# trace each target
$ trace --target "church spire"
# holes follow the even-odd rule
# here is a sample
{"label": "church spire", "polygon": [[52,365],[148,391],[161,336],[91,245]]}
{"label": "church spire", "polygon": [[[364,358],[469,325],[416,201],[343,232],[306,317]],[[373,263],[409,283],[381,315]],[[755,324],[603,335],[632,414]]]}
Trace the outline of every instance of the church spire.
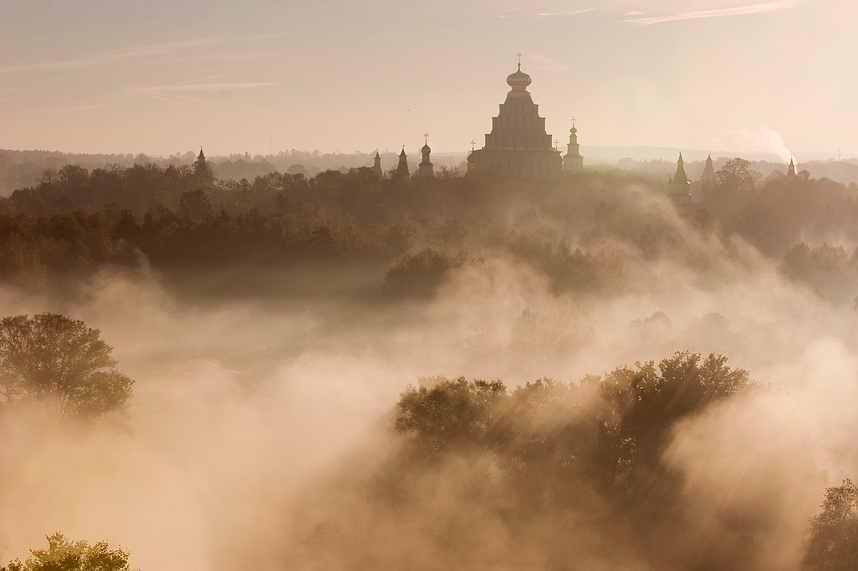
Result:
{"label": "church spire", "polygon": [[669,195],[674,204],[681,205],[689,205],[694,201],[690,192],[691,184],[686,175],[684,167],[684,163],[680,151],[676,171],[672,180],[669,186]]}
{"label": "church spire", "polygon": [[407,161],[407,155],[406,155],[404,146],[403,144],[402,150],[399,156],[399,162],[396,171],[397,175],[403,175],[407,177],[410,173]]}
{"label": "church spire", "polygon": [[796,168],[793,157],[791,157],[787,173],[786,174],[787,178],[792,178],[796,176],[797,176]]}
{"label": "church spire", "polygon": [[684,167],[682,156],[680,151],[676,171],[673,180],[674,184],[682,184],[684,185],[688,183],[688,179],[685,172]]}
{"label": "church spire", "polygon": [[702,183],[706,184],[710,184],[714,182],[716,178],[712,158],[710,153],[706,160],[704,170],[700,179]]}
{"label": "church spire", "polygon": [[380,176],[383,176],[383,171],[381,165],[381,159],[377,148],[374,160],[373,171]]}

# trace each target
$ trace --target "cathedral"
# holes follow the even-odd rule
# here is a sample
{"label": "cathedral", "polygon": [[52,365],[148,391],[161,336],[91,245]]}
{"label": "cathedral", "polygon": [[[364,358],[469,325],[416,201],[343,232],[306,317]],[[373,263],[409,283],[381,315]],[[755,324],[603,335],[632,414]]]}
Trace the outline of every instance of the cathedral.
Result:
{"label": "cathedral", "polygon": [[[521,71],[520,61],[517,71],[507,77],[507,83],[511,88],[504,103],[500,104],[498,117],[493,117],[492,132],[485,135],[485,146],[481,149],[472,151],[468,157],[468,172],[517,177],[547,177],[560,175],[563,165],[563,160],[559,151],[552,147],[552,136],[546,133],[545,118],[539,116],[537,107],[526,88],[533,82],[529,75]],[[569,151],[573,156],[578,155],[576,130],[573,126],[570,144],[575,147]]]}

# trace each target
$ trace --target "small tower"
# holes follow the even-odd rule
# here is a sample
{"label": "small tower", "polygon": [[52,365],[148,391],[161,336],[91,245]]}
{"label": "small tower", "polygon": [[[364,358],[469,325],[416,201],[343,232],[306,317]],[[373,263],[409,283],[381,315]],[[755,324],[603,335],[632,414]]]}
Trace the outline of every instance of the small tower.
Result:
{"label": "small tower", "polygon": [[383,171],[381,165],[381,158],[377,148],[374,160],[373,171],[380,176],[383,176]]}
{"label": "small tower", "polygon": [[201,149],[194,166],[195,175],[199,181],[205,184],[212,183],[214,179],[213,174],[207,163],[201,146]]}
{"label": "small tower", "polygon": [[430,161],[430,157],[431,149],[428,145],[428,134],[424,134],[424,145],[421,150],[422,160],[418,166],[417,177],[434,177],[433,165]]}
{"label": "small tower", "polygon": [[563,170],[570,171],[574,171],[578,172],[583,171],[583,157],[580,152],[577,136],[577,130],[575,126],[575,118],[572,119],[573,124],[570,130],[570,136],[567,149],[567,153],[563,159]]}
{"label": "small tower", "polygon": [[787,179],[791,179],[797,176],[796,167],[793,158],[791,157],[787,173],[786,172],[786,177]]}
{"label": "small tower", "polygon": [[687,204],[691,203],[690,184],[684,169],[684,163],[680,152],[677,164],[677,168],[670,185],[670,194],[671,198],[675,203],[682,204]]}
{"label": "small tower", "polygon": [[396,175],[409,176],[410,173],[407,161],[407,156],[404,149],[404,144],[402,150],[399,156],[399,162],[396,171]]}
{"label": "small tower", "polygon": [[706,160],[704,170],[701,177],[700,181],[705,185],[714,183],[716,179],[712,158],[710,153]]}

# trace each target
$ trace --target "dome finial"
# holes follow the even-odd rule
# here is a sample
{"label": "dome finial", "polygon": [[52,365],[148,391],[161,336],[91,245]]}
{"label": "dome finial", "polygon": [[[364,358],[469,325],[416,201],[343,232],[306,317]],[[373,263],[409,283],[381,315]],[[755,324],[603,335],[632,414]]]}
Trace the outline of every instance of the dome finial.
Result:
{"label": "dome finial", "polygon": [[527,94],[526,88],[532,83],[531,77],[527,74],[521,71],[521,65],[520,58],[521,54],[518,54],[519,56],[517,71],[507,77],[507,84],[513,88],[511,93],[522,94]]}

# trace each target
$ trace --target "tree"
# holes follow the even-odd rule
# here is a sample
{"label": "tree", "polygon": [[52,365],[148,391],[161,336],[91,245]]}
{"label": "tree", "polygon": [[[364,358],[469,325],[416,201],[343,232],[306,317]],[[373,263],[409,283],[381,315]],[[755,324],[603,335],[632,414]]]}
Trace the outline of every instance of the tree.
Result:
{"label": "tree", "polygon": [[[8,566],[8,571],[131,571],[128,564],[129,551],[119,548],[110,550],[107,541],[101,541],[91,546],[85,541],[75,542],[64,537],[62,533],[57,532],[53,535],[46,536],[49,544],[49,549],[31,550],[32,556],[22,563],[18,560],[11,561]],[[7,571],[7,567],[0,570]]]}
{"label": "tree", "polygon": [[103,341],[98,330],[87,328],[83,322],[57,314],[46,313],[33,316],[22,315],[0,319],[0,408],[27,403],[37,404],[45,414],[56,416],[65,416],[90,419],[108,415],[124,417],[131,397],[133,380],[115,370],[116,361],[111,357],[112,347]]}
{"label": "tree", "polygon": [[191,191],[187,191],[182,194],[179,201],[180,213],[194,222],[200,222],[211,216],[214,211],[211,201],[206,192],[202,189],[198,189]]}
{"label": "tree", "polygon": [[822,506],[822,512],[812,518],[810,525],[810,535],[802,565],[803,571],[853,571],[858,568],[858,486],[847,479],[839,486],[827,488]]}
{"label": "tree", "polygon": [[413,255],[407,254],[396,262],[387,272],[384,284],[384,290],[394,296],[405,297],[428,298],[432,296],[437,288],[443,281],[449,271],[460,266],[464,263],[464,256],[455,257],[447,252],[441,252],[433,248],[429,247]]}
{"label": "tree", "polygon": [[490,382],[479,380],[469,382],[463,377],[456,380],[438,378],[435,387],[410,388],[402,394],[396,406],[395,429],[401,433],[411,434],[417,446],[433,453],[439,453],[456,446],[468,447],[485,443],[488,432],[493,423],[493,412],[498,402],[507,396],[507,388],[499,381]]}

